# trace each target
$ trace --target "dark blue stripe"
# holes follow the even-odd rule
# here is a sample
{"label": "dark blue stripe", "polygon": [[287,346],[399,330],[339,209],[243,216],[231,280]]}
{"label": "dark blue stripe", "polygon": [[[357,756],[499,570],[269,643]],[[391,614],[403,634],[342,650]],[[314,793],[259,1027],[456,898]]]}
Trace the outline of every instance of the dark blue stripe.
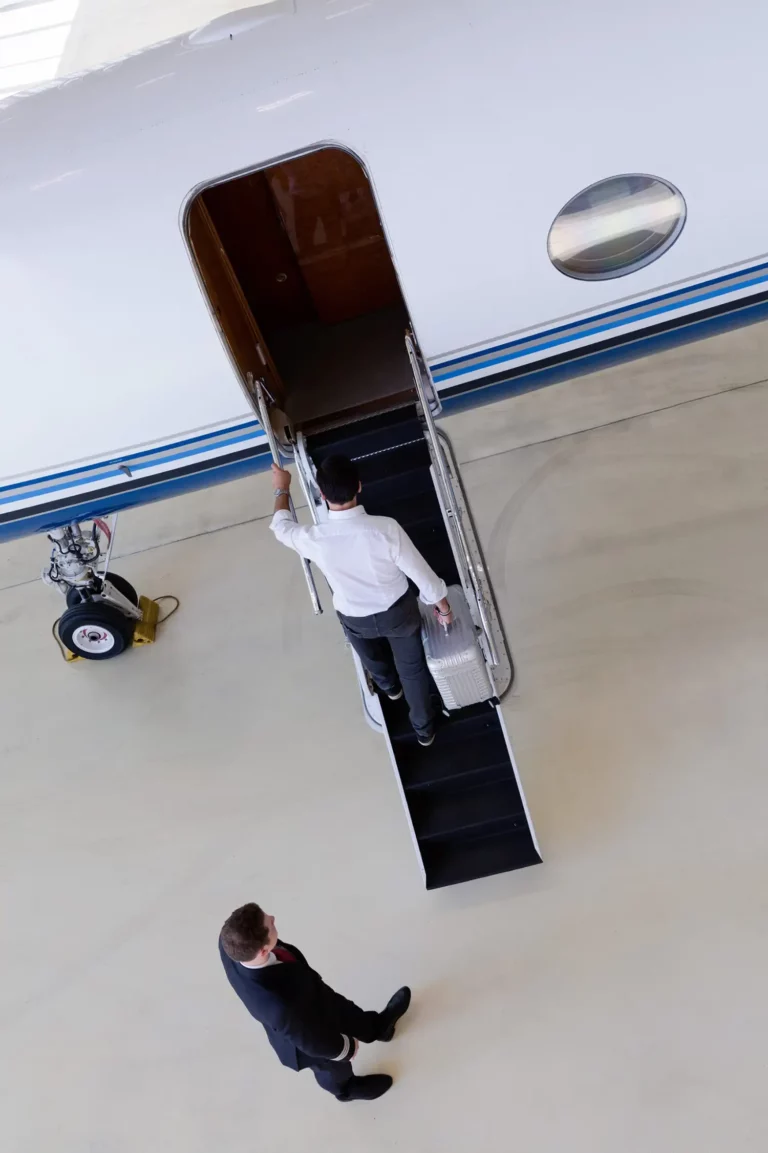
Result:
{"label": "dark blue stripe", "polygon": [[268,468],[272,460],[268,449],[261,449],[246,458],[179,476],[161,479],[126,491],[109,494],[99,494],[68,506],[0,523],[0,542],[37,533],[42,533],[75,520],[87,520],[95,516],[104,515],[231,481]]}
{"label": "dark blue stripe", "polygon": [[[597,334],[655,316],[659,316],[680,306],[676,303],[672,303],[661,308],[635,314],[631,319],[610,324],[605,324],[583,329],[568,336],[534,345],[530,345],[516,354],[488,359],[478,359],[462,369],[440,375],[432,373],[436,383],[472,373],[482,368],[492,367],[496,364],[507,363],[522,356],[571,343],[573,340]],[[689,298],[684,304],[688,306],[723,294],[719,290]],[[768,281],[768,274],[745,282],[739,287],[748,287]]]}
{"label": "dark blue stripe", "polygon": [[[472,353],[468,353],[429,365],[435,380],[448,379],[461,373],[445,374],[442,378],[436,375],[441,370],[459,364],[467,365],[460,373],[472,372],[483,363],[483,358],[524,345],[528,345],[523,354],[545,348],[550,344],[535,345],[530,342],[543,339],[565,332],[570,333],[565,340],[576,340],[592,332],[586,326],[619,316],[626,317],[620,323],[628,325],[639,319],[666,312],[676,305],[683,308],[700,300],[705,300],[729,291],[728,284],[732,285],[731,291],[736,291],[768,280],[768,262],[741,271],[736,274],[718,277],[633,304],[627,304],[584,319],[581,323],[571,321],[533,335],[524,336]],[[693,291],[720,284],[725,286],[717,291],[685,297]],[[672,304],[649,312],[646,306],[671,300]],[[733,281],[746,276],[753,277],[733,285]],[[626,315],[629,311],[643,308],[647,311]],[[489,363],[499,363],[512,357],[502,357]],[[600,331],[614,326],[606,325],[593,331]],[[755,277],[754,273],[765,271],[766,275]],[[552,346],[566,341],[552,341]]]}
{"label": "dark blue stripe", "polygon": [[768,319],[768,300],[762,300],[722,313],[688,321],[660,332],[629,334],[633,337],[618,345],[585,351],[576,350],[574,354],[553,365],[533,364],[500,379],[472,381],[441,392],[440,397],[444,413],[452,414],[581,376],[634,359]]}
{"label": "dark blue stripe", "polygon": [[[543,387],[641,356],[760,321],[768,318],[768,298],[750,303],[737,301],[714,308],[705,316],[666,321],[663,331],[640,330],[614,339],[609,347],[558,354],[561,358],[557,364],[522,366],[491,380],[460,384],[441,392],[441,400],[446,413],[452,413]],[[0,523],[0,541],[46,531],[71,521],[109,513],[193,491],[267,469],[271,459],[265,444],[243,459],[205,466],[184,475],[159,478],[121,492],[96,494],[77,503]]]}
{"label": "dark blue stripe", "polygon": [[[261,430],[261,424],[255,420],[195,437],[191,437],[154,448],[149,448],[83,465],[58,472],[37,477],[27,480],[0,486],[0,492],[12,490],[20,490],[28,486],[43,484],[69,476],[84,474],[84,483],[94,478],[85,475],[95,470],[141,458],[151,458],[153,453],[163,453],[192,444],[202,443],[220,437],[226,437],[250,428],[256,431]],[[148,463],[157,463],[153,458]]]}
{"label": "dark blue stripe", "polygon": [[[768,261],[734,273],[722,274],[683,289],[672,290],[634,305],[622,305],[587,319],[583,323],[594,327],[576,329],[573,322],[560,325],[539,334],[540,344],[530,344],[536,337],[522,337],[493,346],[475,354],[460,356],[429,365],[437,383],[515,359],[511,356],[496,357],[492,354],[526,345],[519,355],[528,355],[610,329],[611,325],[595,325],[595,322],[626,314],[629,309],[669,300],[679,300],[682,307],[723,293],[712,292],[681,300],[682,296],[693,288],[703,288],[730,283],[746,275],[768,269]],[[157,448],[140,450],[23,481],[0,486],[0,493],[13,491],[30,498],[48,492],[61,491],[71,486],[61,486],[27,492],[23,490],[75,475],[83,476],[83,483],[110,478],[114,473],[94,474],[96,470],[144,458],[141,468],[154,467],[186,455],[199,455],[195,453],[167,455],[170,450],[198,444],[250,429],[255,432],[261,428],[259,421],[251,420],[233,427],[175,441]],[[628,324],[671,310],[667,307],[636,313],[622,322]],[[768,275],[741,282],[736,288],[747,287],[768,280]],[[465,364],[464,368],[452,373],[439,374],[441,370],[458,364]],[[547,341],[543,339],[570,330],[566,339]],[[238,440],[222,440],[221,445],[236,444]],[[158,457],[152,455],[153,451],[165,455]],[[0,500],[0,504],[14,502],[7,500]]]}
{"label": "dark blue stripe", "polygon": [[[14,503],[23,498],[31,499],[35,497],[62,492],[77,487],[79,483],[86,484],[116,478],[120,479],[125,475],[119,469],[108,472],[94,474],[84,477],[82,481],[75,484],[56,485],[26,492],[19,492],[15,489],[13,496],[0,498],[0,505]],[[153,469],[160,465],[176,460],[186,460],[211,450],[206,446],[202,446],[190,452],[172,454],[165,457],[154,458],[134,467],[134,473],[142,469]],[[253,434],[237,437],[222,441],[217,447],[225,448],[254,439]]]}

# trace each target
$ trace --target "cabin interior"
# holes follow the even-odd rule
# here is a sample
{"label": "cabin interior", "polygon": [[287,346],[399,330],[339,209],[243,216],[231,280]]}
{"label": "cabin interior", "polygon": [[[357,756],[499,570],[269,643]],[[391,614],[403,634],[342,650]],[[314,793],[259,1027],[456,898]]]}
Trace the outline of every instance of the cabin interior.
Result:
{"label": "cabin interior", "polygon": [[195,197],[188,214],[188,236],[212,309],[244,382],[249,374],[264,380],[268,392],[296,430],[310,434],[413,401],[413,380],[404,341],[409,319],[370,184],[358,160],[339,148],[324,148],[209,187]]}

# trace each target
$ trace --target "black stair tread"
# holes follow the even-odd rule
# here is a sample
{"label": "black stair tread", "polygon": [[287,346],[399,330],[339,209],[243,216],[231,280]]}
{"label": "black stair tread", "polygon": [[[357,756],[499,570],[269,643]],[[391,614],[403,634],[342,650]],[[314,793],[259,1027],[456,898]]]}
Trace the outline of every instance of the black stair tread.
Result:
{"label": "black stair tread", "polygon": [[421,841],[466,833],[477,834],[483,827],[490,834],[500,822],[520,816],[525,824],[524,807],[514,778],[510,776],[503,780],[487,782],[478,786],[466,785],[459,787],[452,785],[431,789],[414,791],[410,798],[410,806],[416,837]]}
{"label": "black stair tread", "polygon": [[430,501],[438,518],[442,518],[437,495],[429,468],[420,464],[417,468],[391,476],[384,477],[364,486],[361,496],[362,502],[372,515],[390,515],[402,523],[408,516],[411,503],[415,501]]}
{"label": "black stair tread", "polygon": [[414,406],[406,406],[312,436],[308,441],[309,454],[320,458],[337,453],[353,457],[377,451],[405,440],[423,437],[423,431]]}
{"label": "black stair tread", "polygon": [[453,552],[449,544],[438,530],[429,528],[423,524],[412,526],[413,531],[408,534],[413,544],[429,565],[448,585],[454,585],[460,583]]}
{"label": "black stair tread", "polygon": [[470,773],[436,780],[423,786],[409,787],[406,792],[406,801],[409,811],[422,795],[438,794],[447,786],[471,784],[474,788],[509,780],[512,772],[510,763],[500,761],[483,767],[477,767]]}
{"label": "black stair tread", "polygon": [[[395,501],[432,492],[437,498],[428,462],[417,460],[414,467],[386,474],[369,481],[365,491],[367,496],[378,495],[388,501]],[[403,446],[401,446],[393,452],[400,452]],[[390,463],[395,463],[390,457]]]}
{"label": "black stair tread", "polygon": [[422,520],[417,523],[412,524],[408,535],[419,550],[421,542],[426,546],[439,547],[444,551],[450,552],[450,544],[446,541],[442,522],[438,524],[433,521]]}
{"label": "black stair tread", "polygon": [[482,770],[498,767],[503,771],[511,773],[511,764],[505,740],[500,729],[484,729],[480,733],[464,732],[454,738],[449,728],[440,727],[433,745],[426,748],[416,743],[402,741],[393,746],[402,782],[406,790],[423,788],[459,777],[468,777]]}
{"label": "black stair tread", "polygon": [[399,448],[413,444],[426,444],[423,430],[417,421],[412,424],[400,426],[394,438],[385,430],[372,436],[350,440],[347,445],[348,450],[346,454],[356,461],[360,467],[379,456],[388,456]]}
{"label": "black stair tread", "polygon": [[[402,474],[422,469],[428,470],[431,460],[424,436],[356,461],[363,487],[383,482],[395,494],[407,492],[401,479]],[[317,461],[324,459],[318,456]]]}
{"label": "black stair tread", "polygon": [[380,515],[392,517],[410,534],[410,530],[413,526],[422,524],[435,526],[435,518],[441,515],[435,492],[413,490],[409,496],[386,500],[369,499],[368,494],[364,488],[360,501],[370,515]]}
{"label": "black stair tread", "polygon": [[[499,731],[498,717],[493,706],[487,702],[482,702],[439,716],[439,737],[453,740],[471,733],[475,735],[489,730]],[[390,738],[394,742],[406,741],[411,743],[417,739],[409,721],[407,703],[402,699],[394,703],[383,697],[382,706]],[[442,710],[442,705],[435,689],[437,708]]]}
{"label": "black stair tread", "polygon": [[[378,483],[363,487],[360,500],[369,515],[379,515],[391,517],[404,527],[429,519],[430,523],[444,535],[445,528],[438,500],[427,473],[430,484],[429,488],[419,487],[415,485],[389,486]],[[409,472],[406,476],[413,477],[415,472]]]}
{"label": "black stair tread", "polygon": [[449,585],[461,583],[452,549],[446,533],[437,501],[428,494],[421,493],[412,500],[404,499],[401,507],[410,509],[409,520],[397,514],[397,509],[389,512],[385,492],[372,497],[368,488],[364,486],[361,502],[370,515],[394,516],[407,533],[415,547],[423,556],[429,566]]}
{"label": "black stair tread", "polygon": [[434,889],[485,877],[540,863],[541,859],[526,822],[511,819],[508,828],[491,835],[458,841],[431,841],[423,843],[422,854],[425,868],[427,889]]}

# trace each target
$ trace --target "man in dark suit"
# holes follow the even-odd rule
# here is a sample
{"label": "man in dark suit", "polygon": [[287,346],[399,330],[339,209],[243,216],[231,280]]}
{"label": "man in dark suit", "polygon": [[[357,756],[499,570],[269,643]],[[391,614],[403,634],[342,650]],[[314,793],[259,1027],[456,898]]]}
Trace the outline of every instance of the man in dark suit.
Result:
{"label": "man in dark suit", "polygon": [[395,993],[382,1013],[366,1012],[327,986],[296,947],[279,941],[274,919],[253,902],[235,910],[222,926],[219,942],[220,956],[230,983],[252,1016],[261,1022],[282,1064],[295,1070],[311,1068],[319,1085],[342,1101],[378,1099],[392,1086],[392,1077],[382,1074],[359,1077],[354,1074],[351,1062],[357,1051],[359,1042],[390,1041],[394,1035],[396,1023],[409,1007],[412,992],[405,986]]}

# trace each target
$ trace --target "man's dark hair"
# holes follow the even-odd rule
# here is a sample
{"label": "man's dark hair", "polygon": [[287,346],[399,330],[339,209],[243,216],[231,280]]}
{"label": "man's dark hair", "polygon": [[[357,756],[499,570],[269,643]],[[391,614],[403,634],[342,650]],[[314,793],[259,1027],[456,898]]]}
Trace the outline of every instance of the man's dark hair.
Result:
{"label": "man's dark hair", "polygon": [[330,504],[341,505],[351,502],[357,495],[360,483],[359,471],[356,464],[346,456],[339,454],[334,454],[323,460],[317,470],[317,482],[323,495]]}
{"label": "man's dark hair", "polygon": [[263,910],[256,903],[248,903],[234,911],[226,920],[221,930],[220,939],[225,953],[233,960],[241,962],[250,962],[268,942],[269,934]]}

